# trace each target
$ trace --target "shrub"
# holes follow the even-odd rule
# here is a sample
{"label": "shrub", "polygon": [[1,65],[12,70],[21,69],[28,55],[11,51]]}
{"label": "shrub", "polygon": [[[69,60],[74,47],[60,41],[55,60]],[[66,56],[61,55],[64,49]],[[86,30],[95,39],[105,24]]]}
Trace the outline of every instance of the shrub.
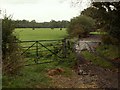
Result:
{"label": "shrub", "polygon": [[113,36],[107,35],[103,35],[102,38],[103,43],[106,44],[112,44],[117,45],[118,44],[118,40],[117,39],[112,37]]}
{"label": "shrub", "polygon": [[89,33],[89,32],[94,30],[95,21],[91,18],[86,16],[81,15],[72,19],[71,20],[71,21],[67,29],[69,35],[73,37],[79,36],[80,37],[86,37]]}
{"label": "shrub", "polygon": [[11,74],[16,74],[19,70],[22,65],[23,64],[21,60],[22,60],[22,58],[20,54],[21,49],[20,48],[19,44],[17,43],[12,43],[18,41],[17,37],[16,39],[16,36],[13,35],[14,25],[13,21],[10,19],[12,17],[8,17],[5,15],[4,19],[2,21],[2,54],[3,68],[2,67],[3,71],[3,74],[8,74],[6,75]]}

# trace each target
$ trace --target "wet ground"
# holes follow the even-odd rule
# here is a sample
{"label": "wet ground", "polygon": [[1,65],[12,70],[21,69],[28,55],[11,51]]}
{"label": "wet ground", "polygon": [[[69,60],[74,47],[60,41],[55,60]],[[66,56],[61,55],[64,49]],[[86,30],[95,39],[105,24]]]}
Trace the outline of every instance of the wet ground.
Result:
{"label": "wet ground", "polygon": [[[77,54],[77,58],[81,60],[82,61],[84,62],[80,63],[78,63],[80,64],[75,66],[77,67],[72,70],[73,75],[69,77],[68,77],[61,75],[55,75],[51,77],[52,79],[53,84],[54,84],[53,86],[57,88],[119,88],[118,85],[118,68],[110,69],[103,68],[99,66],[94,65],[90,62],[86,62],[84,58],[79,56],[81,55],[78,52]],[[85,41],[83,40],[94,41],[101,41],[99,36],[89,36],[91,37],[81,39],[81,40]]]}
{"label": "wet ground", "polygon": [[55,75],[51,77],[54,85],[54,87],[59,88],[118,88],[118,71],[117,69],[113,70],[101,68],[101,67],[90,64],[84,64],[79,66],[79,70],[76,72],[73,70],[72,69],[73,75],[69,77],[66,77],[62,75]]}

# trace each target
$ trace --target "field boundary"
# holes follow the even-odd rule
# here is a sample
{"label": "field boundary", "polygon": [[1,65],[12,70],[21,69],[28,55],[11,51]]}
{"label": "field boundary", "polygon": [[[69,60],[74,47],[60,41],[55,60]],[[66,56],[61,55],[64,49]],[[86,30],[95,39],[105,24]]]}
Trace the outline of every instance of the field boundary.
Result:
{"label": "field boundary", "polygon": [[[31,55],[32,56],[33,56],[32,58],[34,58],[34,63],[31,63],[24,66],[27,66],[36,64],[40,64],[49,63],[55,61],[55,60],[53,60],[45,62],[40,62],[38,61],[42,58],[43,60],[41,53],[42,52],[46,54],[43,55],[47,57],[48,56],[48,59],[53,56],[56,58],[54,59],[60,58],[58,59],[63,59],[67,58],[68,48],[69,47],[71,46],[68,46],[69,40],[67,39],[59,39],[57,40],[38,40],[22,41],[13,42],[11,43],[15,43],[27,45],[29,43],[31,44],[28,46],[24,46],[20,47],[22,48],[22,53],[20,54],[27,58],[31,59]],[[31,53],[32,53],[34,52],[34,57]],[[28,54],[30,54],[30,58],[29,56]],[[45,53],[50,53],[47,55],[48,54]],[[58,44],[53,44],[56,43]],[[35,51],[32,51],[33,50]]]}

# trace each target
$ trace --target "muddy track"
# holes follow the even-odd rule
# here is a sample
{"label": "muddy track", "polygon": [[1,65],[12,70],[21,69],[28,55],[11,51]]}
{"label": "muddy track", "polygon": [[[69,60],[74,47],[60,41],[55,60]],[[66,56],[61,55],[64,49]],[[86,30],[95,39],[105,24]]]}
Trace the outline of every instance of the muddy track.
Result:
{"label": "muddy track", "polygon": [[68,77],[61,75],[55,75],[51,77],[52,79],[53,84],[55,85],[52,85],[56,88],[118,88],[118,75],[117,71],[112,71],[108,69],[101,68],[101,67],[90,64],[84,64],[80,66],[79,65],[79,70],[83,71],[78,75],[78,72],[75,72],[73,69],[72,72],[73,74],[69,77]]}
{"label": "muddy track", "polygon": [[[71,77],[67,77],[60,75],[58,75],[52,76],[53,83],[55,87],[60,88],[118,88],[118,69],[113,70],[107,69],[94,65],[90,62],[89,62],[86,60],[85,59],[80,53],[76,53],[76,57],[78,62],[77,61],[76,70],[72,70],[73,75]],[[100,39],[100,37],[98,36],[91,36],[87,38],[83,38],[82,40],[84,41],[85,40],[95,41],[95,40],[99,41]]]}

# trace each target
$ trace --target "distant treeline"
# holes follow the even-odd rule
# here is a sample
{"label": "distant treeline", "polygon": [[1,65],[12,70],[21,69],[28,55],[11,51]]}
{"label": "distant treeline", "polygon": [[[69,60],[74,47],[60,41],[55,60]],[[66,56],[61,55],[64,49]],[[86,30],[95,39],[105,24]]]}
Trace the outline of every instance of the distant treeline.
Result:
{"label": "distant treeline", "polygon": [[15,27],[18,28],[52,28],[50,29],[57,28],[67,28],[69,24],[69,21],[64,20],[60,21],[50,20],[52,21],[48,22],[39,23],[34,20],[30,21],[24,20],[18,20],[14,21],[15,23]]}

